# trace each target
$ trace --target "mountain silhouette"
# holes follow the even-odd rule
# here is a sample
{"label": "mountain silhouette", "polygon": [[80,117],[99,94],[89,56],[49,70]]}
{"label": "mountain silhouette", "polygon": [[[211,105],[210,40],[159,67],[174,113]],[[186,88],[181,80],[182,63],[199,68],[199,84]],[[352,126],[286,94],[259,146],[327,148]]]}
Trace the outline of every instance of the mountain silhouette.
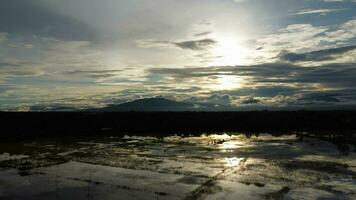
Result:
{"label": "mountain silhouette", "polygon": [[118,112],[139,111],[144,111],[148,112],[153,111],[191,111],[198,110],[198,109],[195,104],[183,102],[179,102],[163,98],[148,98],[144,99],[140,99],[116,105],[110,105],[106,107],[92,110],[89,111],[104,112]]}

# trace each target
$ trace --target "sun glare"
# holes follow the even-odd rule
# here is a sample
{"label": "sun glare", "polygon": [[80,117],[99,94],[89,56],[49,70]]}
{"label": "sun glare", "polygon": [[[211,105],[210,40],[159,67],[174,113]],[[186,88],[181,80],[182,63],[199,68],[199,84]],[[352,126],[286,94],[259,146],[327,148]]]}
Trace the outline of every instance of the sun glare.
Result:
{"label": "sun glare", "polygon": [[233,75],[219,75],[215,82],[212,84],[210,88],[214,90],[231,90],[241,88],[243,84],[243,80],[241,77]]}
{"label": "sun glare", "polygon": [[[216,66],[228,66],[241,65],[246,64],[247,60],[248,50],[247,48],[243,46],[241,40],[235,37],[228,37],[216,35],[216,39],[218,43],[211,51],[212,55],[217,58],[211,62],[211,65]],[[215,90],[232,90],[237,89],[242,87],[244,81],[242,77],[231,74],[221,74],[210,84],[209,88]]]}
{"label": "sun glare", "polygon": [[247,49],[240,43],[242,42],[237,39],[232,37],[223,37],[219,38],[218,36],[218,40],[217,38],[218,43],[216,47],[212,50],[212,54],[218,58],[211,64],[216,65],[221,65],[219,66],[226,65],[240,65],[245,63],[246,61],[247,53]]}

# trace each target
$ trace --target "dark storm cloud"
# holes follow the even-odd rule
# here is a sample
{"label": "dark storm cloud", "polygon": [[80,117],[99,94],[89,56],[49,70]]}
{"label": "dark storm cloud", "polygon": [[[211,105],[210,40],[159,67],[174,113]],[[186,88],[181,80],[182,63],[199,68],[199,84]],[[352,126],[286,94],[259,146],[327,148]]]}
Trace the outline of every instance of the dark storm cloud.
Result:
{"label": "dark storm cloud", "polygon": [[349,46],[334,48],[321,50],[304,53],[297,54],[297,53],[282,52],[280,55],[280,59],[285,61],[294,62],[313,61],[323,61],[335,59],[336,56],[339,56],[348,52],[352,51],[356,49],[356,45],[351,45],[353,46]]}
{"label": "dark storm cloud", "polygon": [[196,40],[186,41],[174,43],[174,45],[183,49],[198,50],[203,50],[217,43],[215,40],[211,39],[203,39],[201,40]]}
{"label": "dark storm cloud", "polygon": [[6,32],[12,35],[21,35],[30,36],[35,35],[47,37],[54,37],[63,40],[88,40],[92,41],[96,39],[95,31],[87,25],[74,19],[63,16],[55,13],[55,11],[36,5],[33,0],[1,0],[0,5],[0,32]]}

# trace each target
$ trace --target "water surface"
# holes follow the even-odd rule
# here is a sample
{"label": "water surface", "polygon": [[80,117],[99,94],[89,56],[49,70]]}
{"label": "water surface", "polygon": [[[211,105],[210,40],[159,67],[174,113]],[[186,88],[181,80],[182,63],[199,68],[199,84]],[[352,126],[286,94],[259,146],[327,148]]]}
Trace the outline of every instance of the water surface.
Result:
{"label": "water surface", "polygon": [[203,135],[199,137],[185,137],[175,136],[163,138],[147,137],[95,137],[91,138],[31,141],[4,144],[0,146],[0,199],[183,199],[356,199],[356,153],[351,153],[347,156],[341,155],[335,145],[331,143],[312,138],[305,138],[300,142],[294,135],[275,137],[263,133],[258,137],[247,138],[242,135],[233,136],[223,135]]}

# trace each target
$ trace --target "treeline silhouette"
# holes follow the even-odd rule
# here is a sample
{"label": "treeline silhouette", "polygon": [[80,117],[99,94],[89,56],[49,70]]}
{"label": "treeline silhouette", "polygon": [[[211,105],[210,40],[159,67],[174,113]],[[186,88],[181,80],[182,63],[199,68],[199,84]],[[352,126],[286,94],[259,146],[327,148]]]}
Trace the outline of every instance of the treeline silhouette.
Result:
{"label": "treeline silhouette", "polygon": [[275,135],[282,134],[297,134],[302,135],[306,133],[331,138],[338,138],[341,136],[351,138],[355,136],[356,130],[356,111],[350,111],[258,111],[254,112],[124,112],[110,113],[88,112],[30,112],[16,113],[0,112],[1,128],[0,138],[24,138],[70,136],[109,135],[121,136],[128,135],[146,135],[162,137],[175,134],[182,135],[199,135],[203,133],[220,133],[224,132],[233,133],[244,133],[248,135],[256,133],[271,133]]}

